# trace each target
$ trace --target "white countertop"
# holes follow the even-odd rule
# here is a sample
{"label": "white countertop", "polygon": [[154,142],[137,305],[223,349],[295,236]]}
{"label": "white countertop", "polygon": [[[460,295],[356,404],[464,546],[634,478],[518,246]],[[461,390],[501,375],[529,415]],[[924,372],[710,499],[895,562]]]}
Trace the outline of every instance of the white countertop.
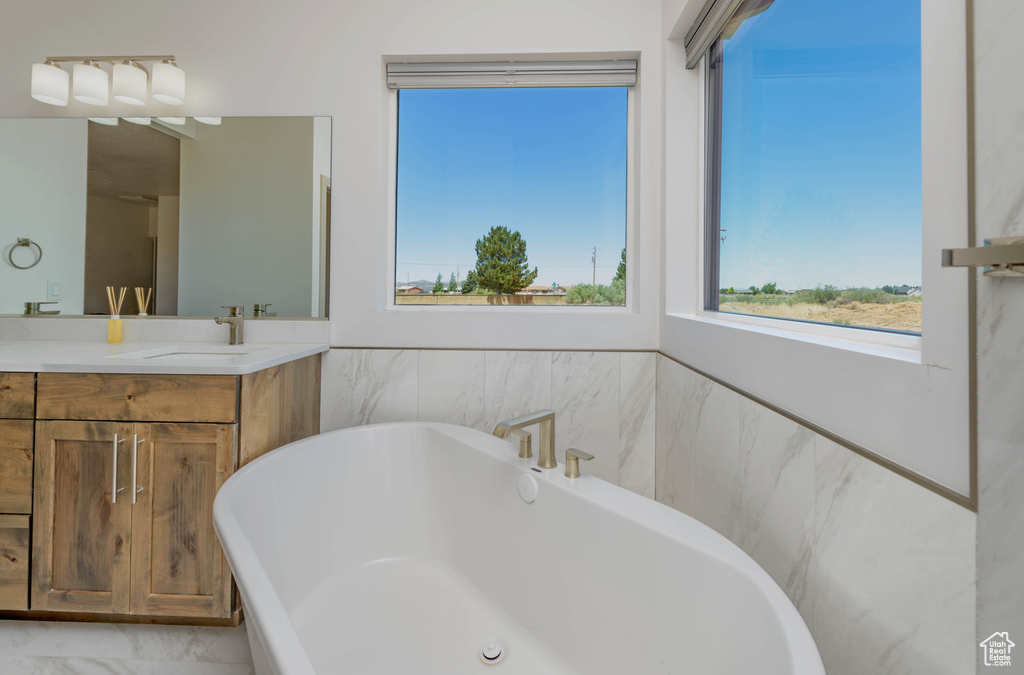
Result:
{"label": "white countertop", "polygon": [[327,351],[330,345],[315,343],[248,343],[230,346],[222,342],[124,342],[115,344],[93,341],[57,341],[11,340],[0,342],[0,372],[130,373],[150,374],[239,375],[254,372],[284,363]]}

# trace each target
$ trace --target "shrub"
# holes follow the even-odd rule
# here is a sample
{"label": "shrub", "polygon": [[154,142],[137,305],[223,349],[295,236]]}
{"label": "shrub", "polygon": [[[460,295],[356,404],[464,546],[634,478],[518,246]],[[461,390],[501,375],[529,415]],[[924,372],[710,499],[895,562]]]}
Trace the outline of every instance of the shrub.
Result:
{"label": "shrub", "polygon": [[588,284],[578,284],[568,289],[564,297],[565,304],[593,304],[597,296],[596,287]]}
{"label": "shrub", "polygon": [[774,295],[778,293],[777,283],[773,282],[765,283],[761,288],[761,293],[765,294]]}
{"label": "shrub", "polygon": [[849,288],[841,293],[841,298],[848,302],[858,301],[863,303],[886,304],[893,302],[894,297],[881,289],[875,288]]}
{"label": "shrub", "polygon": [[610,286],[599,285],[581,284],[574,286],[567,291],[564,297],[566,304],[616,305],[625,305],[625,279],[615,279]]}
{"label": "shrub", "polygon": [[805,292],[803,302],[807,302],[811,304],[826,304],[836,300],[841,293],[837,287],[828,284],[823,286],[819,284],[816,288]]}

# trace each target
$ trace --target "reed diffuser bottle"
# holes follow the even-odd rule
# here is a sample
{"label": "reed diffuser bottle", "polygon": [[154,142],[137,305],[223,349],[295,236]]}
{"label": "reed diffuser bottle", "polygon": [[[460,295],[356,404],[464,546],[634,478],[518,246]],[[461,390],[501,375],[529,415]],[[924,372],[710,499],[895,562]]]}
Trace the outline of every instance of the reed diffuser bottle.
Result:
{"label": "reed diffuser bottle", "polygon": [[120,311],[127,290],[126,286],[121,288],[119,294],[115,297],[114,287],[108,286],[106,287],[110,312],[110,316],[108,320],[108,343],[120,343],[122,340],[122,321],[120,317]]}

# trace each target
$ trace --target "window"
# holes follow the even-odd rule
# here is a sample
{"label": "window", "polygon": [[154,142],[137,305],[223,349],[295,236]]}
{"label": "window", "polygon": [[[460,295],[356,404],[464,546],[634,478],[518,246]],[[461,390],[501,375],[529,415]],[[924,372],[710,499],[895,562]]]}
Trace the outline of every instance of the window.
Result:
{"label": "window", "polygon": [[920,333],[922,299],[921,0],[864,0],[857,2],[823,2],[816,0],[746,0],[726,26],[707,57],[707,156],[705,309],[724,312]]}
{"label": "window", "polygon": [[[516,85],[495,87],[477,73],[469,83],[448,69],[469,64],[423,64],[441,72],[420,88],[389,67],[389,82],[398,92],[395,282],[395,304],[509,306],[625,305],[626,278],[628,85],[600,82],[601,86],[547,86],[552,82],[529,79]],[[559,66],[559,77],[578,81]]]}

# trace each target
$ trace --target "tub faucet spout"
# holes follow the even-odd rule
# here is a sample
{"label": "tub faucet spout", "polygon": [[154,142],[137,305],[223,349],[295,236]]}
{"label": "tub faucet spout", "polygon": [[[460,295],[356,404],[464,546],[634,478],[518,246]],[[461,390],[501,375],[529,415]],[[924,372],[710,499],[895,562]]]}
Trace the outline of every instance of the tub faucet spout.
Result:
{"label": "tub faucet spout", "polygon": [[515,431],[534,424],[539,424],[540,436],[540,454],[538,462],[538,466],[542,468],[554,468],[558,465],[555,456],[555,428],[554,411],[546,409],[531,413],[499,423],[493,431],[493,435],[503,438],[507,438]]}

